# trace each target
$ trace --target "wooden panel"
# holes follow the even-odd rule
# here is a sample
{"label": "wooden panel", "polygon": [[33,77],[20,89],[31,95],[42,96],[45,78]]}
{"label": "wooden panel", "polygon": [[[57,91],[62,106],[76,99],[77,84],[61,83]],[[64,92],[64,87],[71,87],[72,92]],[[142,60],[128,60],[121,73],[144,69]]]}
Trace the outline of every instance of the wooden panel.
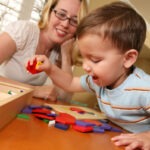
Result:
{"label": "wooden panel", "polygon": [[[16,84],[20,84],[15,82],[13,83],[15,84],[11,84],[7,82],[0,82],[0,129],[2,128],[16,117],[16,114],[18,114],[24,106],[31,102],[30,101],[32,96],[32,89],[22,85],[22,86]],[[0,79],[1,81],[1,77]]]}
{"label": "wooden panel", "polygon": [[[96,110],[85,107],[72,106],[68,106],[55,104],[44,104],[49,106],[51,107],[56,111],[58,112],[67,113],[73,116],[77,119],[106,119],[106,117],[103,113],[96,111]],[[83,114],[81,114],[75,111],[73,111],[69,108],[73,107],[81,109],[84,111],[86,112]]]}

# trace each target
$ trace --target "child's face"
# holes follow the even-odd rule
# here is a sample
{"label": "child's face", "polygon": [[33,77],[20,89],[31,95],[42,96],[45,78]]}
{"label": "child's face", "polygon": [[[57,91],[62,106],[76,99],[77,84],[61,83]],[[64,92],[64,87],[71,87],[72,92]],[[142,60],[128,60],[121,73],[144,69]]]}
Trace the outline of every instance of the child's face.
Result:
{"label": "child's face", "polygon": [[113,47],[111,43],[108,39],[104,39],[97,35],[88,34],[80,38],[79,37],[78,44],[82,57],[83,57],[83,68],[87,73],[93,77],[93,80],[97,85],[110,88],[111,89],[115,88],[116,87],[122,83],[125,80],[126,76],[124,64],[124,54],[120,52],[119,51],[119,50]]}

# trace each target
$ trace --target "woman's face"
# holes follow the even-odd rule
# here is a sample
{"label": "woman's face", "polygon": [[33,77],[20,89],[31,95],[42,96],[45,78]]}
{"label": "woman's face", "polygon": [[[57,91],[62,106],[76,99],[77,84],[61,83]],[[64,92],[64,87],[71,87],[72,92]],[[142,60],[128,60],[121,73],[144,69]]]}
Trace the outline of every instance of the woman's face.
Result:
{"label": "woman's face", "polygon": [[[48,27],[47,31],[49,39],[52,42],[60,44],[69,39],[73,37],[76,31],[76,29],[77,27],[70,24],[70,20],[71,19],[73,22],[75,21],[76,23],[77,19],[77,15],[80,8],[80,1],[78,0],[59,0],[57,4],[53,10],[52,11],[50,15]],[[67,18],[70,18],[70,19],[63,20],[62,20],[58,17],[62,16],[61,17],[67,16]]]}

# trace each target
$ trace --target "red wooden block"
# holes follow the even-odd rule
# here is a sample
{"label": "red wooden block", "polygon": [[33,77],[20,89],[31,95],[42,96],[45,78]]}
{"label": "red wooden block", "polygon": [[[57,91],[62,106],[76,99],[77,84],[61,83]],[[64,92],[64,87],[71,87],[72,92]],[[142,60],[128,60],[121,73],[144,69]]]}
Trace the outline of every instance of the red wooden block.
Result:
{"label": "red wooden block", "polygon": [[52,120],[56,120],[54,119],[56,118],[52,117],[42,114],[33,114],[34,116],[40,119],[45,119]]}
{"label": "red wooden block", "polygon": [[90,123],[92,123],[96,125],[97,126],[101,126],[102,124],[102,123],[96,120],[84,119],[83,121]]}
{"label": "red wooden block", "polygon": [[36,108],[38,109],[33,109],[32,112],[33,113],[48,114],[52,113],[51,112],[49,109],[43,108]]}
{"label": "red wooden block", "polygon": [[36,59],[34,60],[32,65],[31,66],[29,61],[28,60],[28,64],[26,68],[30,73],[35,74],[41,72],[41,71],[36,70],[37,60]]}
{"label": "red wooden block", "polygon": [[75,107],[71,107],[70,110],[75,111],[79,113],[85,113],[85,111],[79,108]]}
{"label": "red wooden block", "polygon": [[55,121],[63,124],[75,124],[75,120],[76,121],[75,117],[72,116],[66,113],[60,113],[59,116],[57,116],[55,120],[57,120]]}
{"label": "red wooden block", "polygon": [[89,126],[87,127],[75,125],[73,125],[72,128],[78,131],[83,132],[92,132],[93,131],[93,127]]}

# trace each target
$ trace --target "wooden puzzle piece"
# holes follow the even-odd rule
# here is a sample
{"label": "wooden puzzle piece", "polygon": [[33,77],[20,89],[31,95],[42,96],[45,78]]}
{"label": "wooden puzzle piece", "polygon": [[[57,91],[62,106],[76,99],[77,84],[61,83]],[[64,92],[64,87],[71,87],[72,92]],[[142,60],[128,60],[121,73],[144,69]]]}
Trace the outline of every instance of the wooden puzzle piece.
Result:
{"label": "wooden puzzle piece", "polygon": [[36,70],[37,66],[38,66],[43,63],[41,62],[37,62],[36,58],[35,60],[34,60],[32,65],[30,65],[30,61],[29,60],[26,68],[30,73],[35,74],[40,73],[42,71],[38,71],[37,68]]}

